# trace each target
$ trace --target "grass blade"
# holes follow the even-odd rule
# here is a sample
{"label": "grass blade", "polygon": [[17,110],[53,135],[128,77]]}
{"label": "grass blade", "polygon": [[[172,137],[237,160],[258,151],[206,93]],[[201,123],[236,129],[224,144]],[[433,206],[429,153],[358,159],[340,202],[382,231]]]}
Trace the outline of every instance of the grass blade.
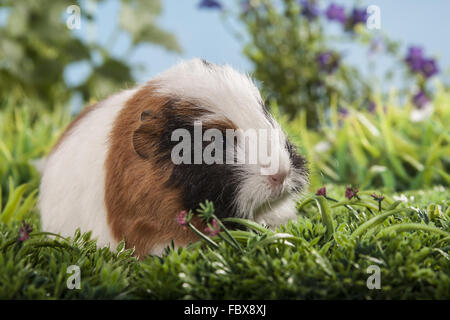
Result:
{"label": "grass blade", "polygon": [[252,230],[262,234],[268,233],[273,234],[273,232],[269,229],[253,221],[247,219],[237,218],[225,218],[224,221],[228,222],[237,223],[242,225]]}
{"label": "grass blade", "polygon": [[388,234],[389,232],[394,231],[397,233],[405,232],[410,231],[422,231],[433,232],[441,235],[445,237],[450,237],[450,233],[442,230],[438,228],[418,223],[401,223],[403,224],[399,224],[392,226],[391,226],[382,230],[377,234],[376,239],[377,239],[384,236]]}
{"label": "grass blade", "polygon": [[334,226],[330,208],[327,201],[325,197],[321,196],[317,196],[315,200],[321,216],[322,217],[322,221],[323,223],[326,227],[327,228],[325,236],[327,240],[331,239],[332,236],[334,232]]}
{"label": "grass blade", "polygon": [[412,209],[404,208],[400,209],[399,209],[388,211],[380,215],[375,216],[359,226],[352,234],[352,237],[357,237],[363,234],[367,230],[380,224],[387,218],[390,216],[403,211],[412,211]]}
{"label": "grass blade", "polygon": [[[13,214],[17,209],[24,193],[27,186],[26,184],[23,184],[16,189],[11,193],[9,198],[2,215],[1,218],[1,222],[9,224],[11,219],[11,218]],[[11,192],[11,188],[10,191]]]}

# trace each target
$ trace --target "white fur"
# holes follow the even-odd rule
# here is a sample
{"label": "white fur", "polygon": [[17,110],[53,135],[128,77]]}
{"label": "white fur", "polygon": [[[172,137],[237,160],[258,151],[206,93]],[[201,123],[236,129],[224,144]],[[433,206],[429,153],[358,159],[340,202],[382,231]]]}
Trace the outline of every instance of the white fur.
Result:
{"label": "white fur", "polygon": [[103,101],[92,111],[85,116],[68,134],[57,149],[48,157],[41,180],[39,206],[41,214],[43,230],[61,234],[63,236],[73,236],[75,229],[80,228],[82,232],[92,231],[93,238],[97,238],[99,246],[110,245],[113,249],[118,245],[112,236],[107,224],[106,208],[104,202],[105,169],[104,164],[106,159],[108,147],[108,138],[114,121],[127,100],[132,96],[135,90],[128,90]]}
{"label": "white fur", "polygon": [[159,89],[157,91],[165,95],[177,96],[183,99],[187,99],[195,101],[202,107],[224,118],[229,119],[241,129],[245,130],[251,128],[268,128],[270,125],[269,120],[264,116],[261,105],[262,101],[259,91],[248,76],[238,72],[229,66],[221,66],[215,65],[207,66],[199,59],[195,59],[188,61],[179,63],[170,69],[156,76],[154,80],[160,83]]}
{"label": "white fur", "polygon": [[287,197],[280,200],[266,205],[259,209],[255,214],[255,221],[261,224],[266,225],[272,229],[280,225],[285,224],[290,220],[297,220],[296,211],[296,202],[295,198],[291,196],[287,196]]}

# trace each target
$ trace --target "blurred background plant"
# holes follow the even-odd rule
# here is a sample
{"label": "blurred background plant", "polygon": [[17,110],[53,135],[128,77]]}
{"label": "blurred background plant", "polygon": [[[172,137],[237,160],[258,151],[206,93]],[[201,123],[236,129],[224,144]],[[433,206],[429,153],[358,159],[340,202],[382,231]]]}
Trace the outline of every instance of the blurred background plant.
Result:
{"label": "blurred background plant", "polygon": [[[182,52],[174,35],[157,26],[156,19],[161,14],[162,6],[160,0],[145,1],[137,0],[120,0],[120,15],[111,32],[106,46],[82,38],[65,26],[69,14],[74,14],[68,8],[74,5],[79,5],[82,22],[88,24],[94,21],[101,12],[94,9],[97,4],[101,4],[104,0],[75,1],[67,0],[56,1],[48,0],[34,1],[18,0],[1,0],[0,9],[7,13],[6,18],[0,25],[0,109],[4,104],[4,97],[15,98],[18,103],[26,98],[41,102],[44,107],[51,109],[62,105],[77,93],[82,95],[82,100],[86,102],[93,98],[101,98],[126,85],[134,85],[133,69],[139,67],[130,65],[127,59],[139,45],[149,43],[160,46],[170,51]],[[85,62],[91,69],[89,76],[80,83],[74,86],[69,85],[64,77],[69,65]],[[131,40],[125,55],[121,57],[113,56],[110,50],[119,36],[125,33]]]}
{"label": "blurred background plant", "polygon": [[68,109],[59,104],[54,106],[54,110],[48,110],[31,100],[26,99],[27,102],[20,104],[14,99],[5,100],[3,108],[0,112],[0,189],[3,193],[3,201],[6,202],[10,188],[9,179],[16,186],[26,183],[30,185],[26,192],[38,187],[40,176],[38,168],[42,166],[44,161],[42,159],[48,153],[62,131],[71,119]]}
{"label": "blurred background plant", "polygon": [[[439,72],[436,60],[424,55],[424,49],[419,46],[410,46],[405,56],[401,50],[399,42],[391,40],[388,36],[379,30],[370,29],[365,26],[370,17],[366,7],[358,6],[347,7],[331,2],[316,0],[239,0],[241,9],[237,12],[220,1],[200,1],[200,8],[221,10],[225,21],[238,16],[246,31],[244,35],[231,28],[234,34],[244,42],[244,53],[253,64],[253,72],[267,98],[276,100],[281,110],[292,118],[301,110],[307,110],[307,124],[309,128],[316,128],[319,124],[319,117],[330,116],[328,112],[332,99],[336,99],[341,107],[351,105],[361,109],[370,109],[374,107],[373,95],[383,93],[379,83],[386,87],[397,73],[403,72],[405,86],[397,90],[401,98],[410,98],[417,106],[422,107],[430,100],[432,90],[427,80]],[[339,45],[349,43],[365,46],[370,54],[388,55],[397,67],[393,70],[388,69],[380,80],[372,73],[368,76],[361,73],[359,68],[345,60],[345,54],[338,50]],[[330,32],[330,24],[340,25],[340,32]],[[385,91],[383,99],[388,95]]]}
{"label": "blurred background plant", "polygon": [[350,107],[344,112],[338,108],[336,101],[330,104],[330,121],[325,121],[323,116],[319,118],[319,130],[308,130],[306,112],[302,111],[292,120],[278,111],[278,105],[274,102],[272,106],[273,111],[290,137],[297,145],[301,146],[309,161],[312,172],[311,177],[311,189],[317,189],[324,183],[347,184],[358,185],[361,189],[370,188],[383,188],[387,191],[419,189],[428,188],[434,185],[450,186],[450,92],[439,86],[431,103],[435,106],[433,112],[429,113],[408,101],[403,107],[398,104],[398,97],[393,91],[387,103],[388,107],[375,107],[369,110]]}
{"label": "blurred background plant", "polygon": [[[181,49],[174,35],[157,26],[156,21],[162,10],[161,1],[119,0],[120,14],[109,34],[106,45],[84,38],[66,26],[69,15],[76,12],[67,9],[74,5],[79,5],[81,23],[89,24],[94,22],[102,12],[94,8],[105,0],[73,1],[66,0],[58,1],[44,0],[40,1],[12,0],[1,0],[0,7],[2,12],[0,24],[0,186],[5,204],[8,194],[8,182],[11,178],[15,186],[28,182],[32,187],[26,189],[32,191],[39,183],[39,173],[37,168],[40,164],[39,159],[46,155],[62,130],[70,121],[71,99],[78,95],[83,104],[100,99],[124,87],[134,85],[133,71],[143,67],[130,63],[128,58],[138,47],[147,44],[158,46],[170,51],[180,53]],[[90,68],[89,74],[76,85],[71,85],[66,78],[68,68],[82,64]],[[131,40],[124,56],[114,55],[111,50],[119,37],[125,35]]]}

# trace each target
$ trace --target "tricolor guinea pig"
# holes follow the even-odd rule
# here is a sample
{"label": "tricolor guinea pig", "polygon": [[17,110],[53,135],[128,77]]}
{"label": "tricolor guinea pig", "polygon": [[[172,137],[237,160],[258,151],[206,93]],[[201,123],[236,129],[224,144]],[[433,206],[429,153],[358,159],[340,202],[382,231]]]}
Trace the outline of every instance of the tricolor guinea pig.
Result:
{"label": "tricolor guinea pig", "polygon": [[[277,123],[266,110],[261,95],[251,79],[228,66],[219,66],[197,58],[174,66],[143,85],[116,94],[83,110],[65,131],[48,156],[42,175],[39,203],[43,230],[71,237],[78,227],[83,232],[91,231],[99,246],[109,245],[112,249],[124,238],[127,248],[134,248],[137,255],[160,254],[172,240],[177,247],[198,240],[192,231],[179,225],[176,218],[182,210],[194,210],[205,200],[213,201],[217,217],[237,217],[250,219],[273,228],[296,217],[296,203],[298,196],[307,184],[306,160],[298,154]],[[248,151],[259,142],[263,143],[276,166],[253,155]],[[183,134],[192,136],[183,144],[193,150],[180,149]],[[200,158],[207,150],[215,161]],[[193,222],[201,227],[202,222],[197,219]],[[257,135],[266,131],[271,134]]]}

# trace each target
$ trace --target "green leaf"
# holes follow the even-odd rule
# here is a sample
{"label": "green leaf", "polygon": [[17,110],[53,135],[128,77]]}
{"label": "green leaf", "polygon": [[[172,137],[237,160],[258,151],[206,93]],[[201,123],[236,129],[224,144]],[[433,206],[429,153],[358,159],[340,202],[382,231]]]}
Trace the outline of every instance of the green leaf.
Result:
{"label": "green leaf", "polygon": [[401,223],[403,224],[398,224],[384,229],[379,232],[376,237],[377,239],[381,237],[385,236],[391,232],[402,233],[400,232],[419,231],[423,231],[435,233],[439,234],[445,237],[450,237],[450,233],[442,230],[438,228],[430,226],[424,224],[414,223]]}
{"label": "green leaf", "polygon": [[262,240],[257,242],[252,249],[253,250],[273,244],[282,244],[288,246],[295,247],[293,243],[291,242],[298,242],[302,240],[290,234],[282,233],[277,233],[272,235],[268,236]]}
{"label": "green leaf", "polygon": [[241,224],[241,225],[245,226],[250,229],[259,233],[263,234],[267,233],[272,234],[274,233],[269,229],[251,220],[239,218],[224,218],[223,221]]}
{"label": "green leaf", "polygon": [[315,200],[321,216],[323,224],[325,225],[327,229],[326,231],[325,238],[328,240],[332,238],[334,231],[334,224],[333,219],[331,213],[331,211],[326,198],[322,196],[318,196]]}
{"label": "green leaf", "polygon": [[384,213],[376,216],[367,221],[361,225],[352,233],[352,237],[356,237],[360,236],[366,231],[371,228],[372,228],[380,224],[388,217],[395,214],[403,212],[410,212],[413,210],[408,208],[405,208],[401,209],[391,210]]}
{"label": "green leaf", "polygon": [[16,210],[18,209],[20,202],[25,191],[27,187],[27,185],[26,184],[22,185],[15,189],[14,188],[11,183],[10,186],[10,196],[3,212],[1,216],[1,221],[8,224],[11,222],[11,218]]}

